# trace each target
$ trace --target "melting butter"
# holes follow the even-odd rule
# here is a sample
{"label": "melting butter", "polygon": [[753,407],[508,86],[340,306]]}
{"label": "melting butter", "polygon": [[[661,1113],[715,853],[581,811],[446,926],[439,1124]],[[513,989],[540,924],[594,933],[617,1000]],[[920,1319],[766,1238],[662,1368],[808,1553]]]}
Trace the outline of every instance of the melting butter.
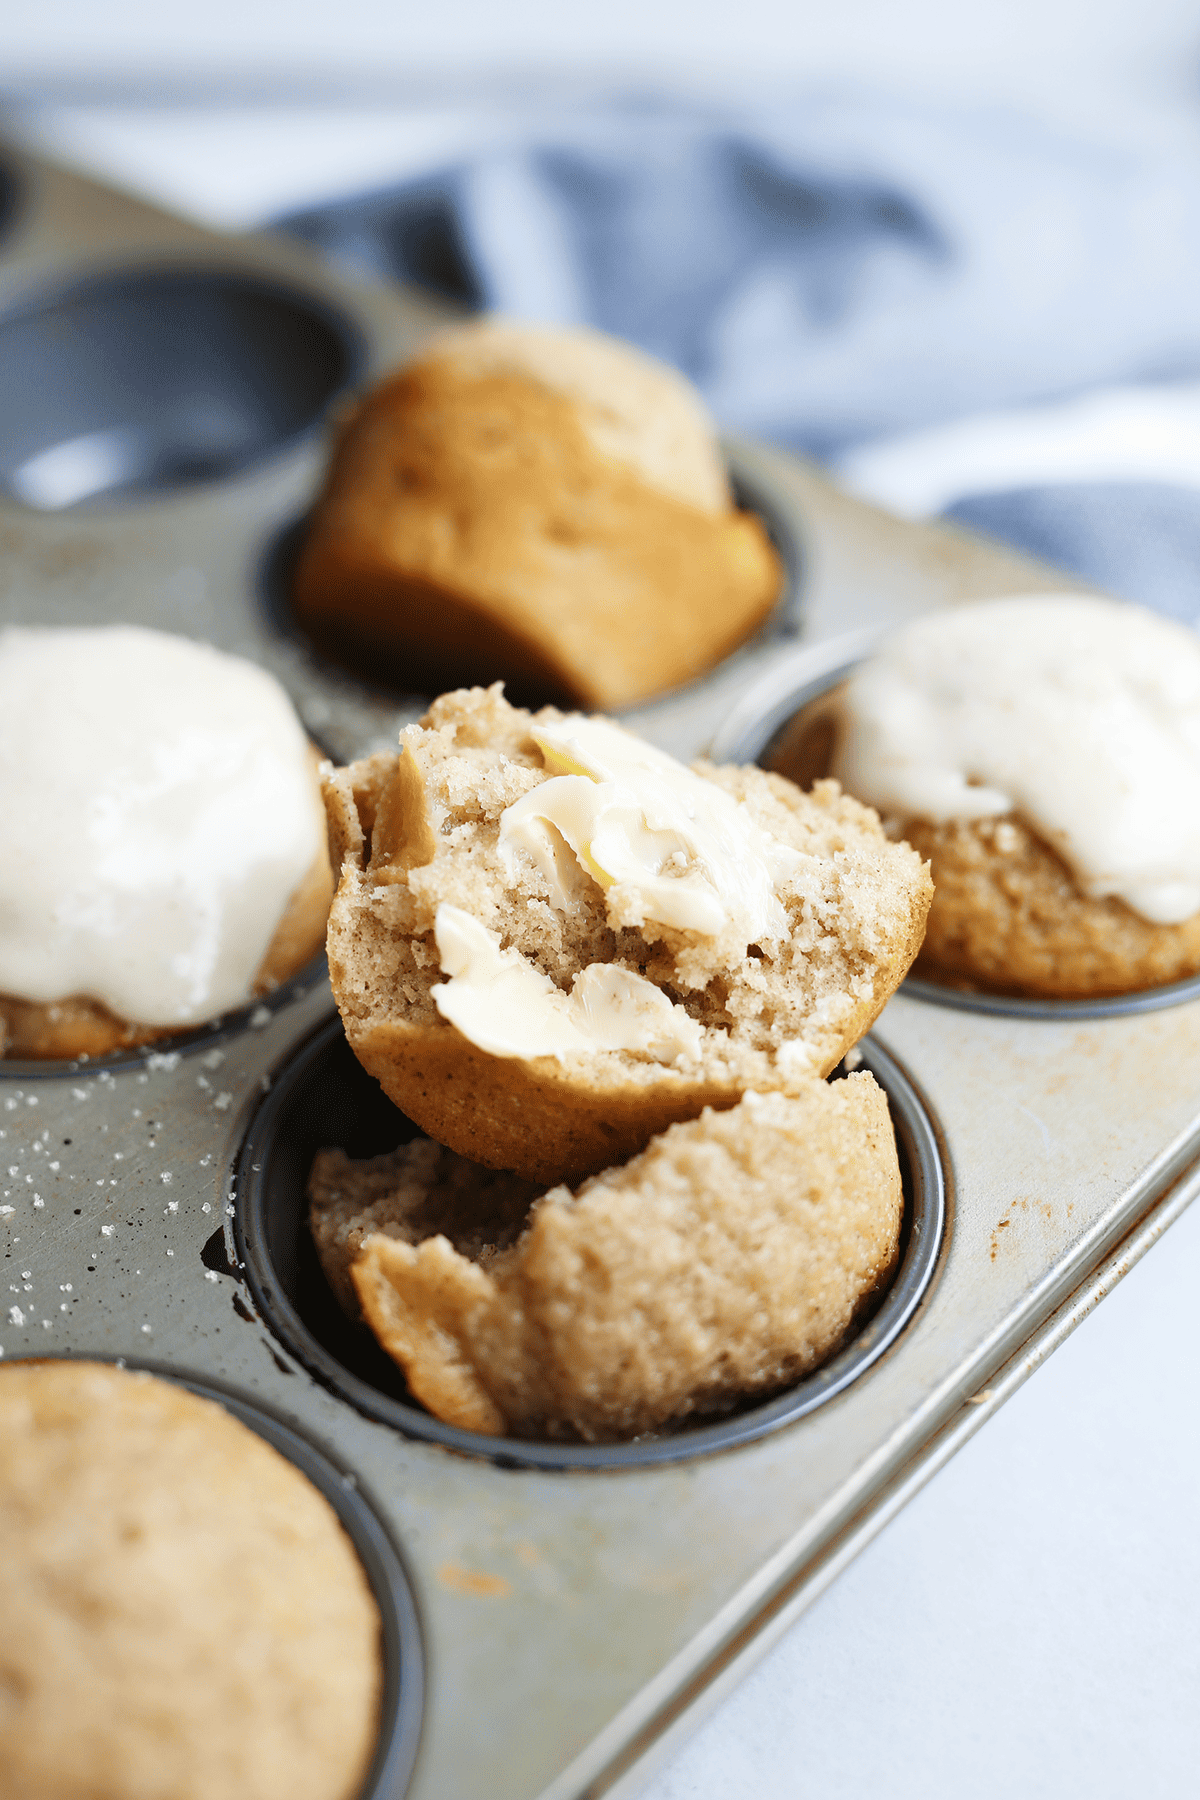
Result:
{"label": "melting butter", "polygon": [[1200,641],[1195,632],[1140,607],[1088,596],[1050,594],[968,604],[920,619],[897,634],[854,674],[845,693],[841,739],[833,772],[849,791],[887,815],[943,821],[1020,814],[1064,858],[1083,894],[1116,897],[1154,924],[1180,923],[1200,912]]}
{"label": "melting butter", "polygon": [[618,886],[633,899],[642,919],[716,938],[729,931],[743,955],[748,945],[776,941],[788,932],[787,916],[775,890],[800,863],[800,854],[759,829],[744,805],[667,754],[608,721],[573,715],[557,725],[538,727],[534,734],[552,777],[504,811],[499,842],[510,860],[518,850],[527,854],[549,882],[551,903],[561,911],[571,906],[572,860],[605,889]]}
{"label": "melting butter", "polygon": [[613,965],[593,964],[577,975],[569,996],[515,950],[502,950],[499,937],[462,909],[443,901],[435,916],[435,938],[443,972],[450,978],[431,990],[439,1012],[475,1045],[494,1056],[528,1058],[610,1050],[640,1051],[662,1062],[699,1058],[702,1035],[700,1025],[643,976]]}

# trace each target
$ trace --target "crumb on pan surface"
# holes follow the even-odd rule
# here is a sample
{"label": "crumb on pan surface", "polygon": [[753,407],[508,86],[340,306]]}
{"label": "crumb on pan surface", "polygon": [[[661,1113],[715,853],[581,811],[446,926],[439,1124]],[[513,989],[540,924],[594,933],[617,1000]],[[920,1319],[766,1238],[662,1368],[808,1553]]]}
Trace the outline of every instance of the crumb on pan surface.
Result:
{"label": "crumb on pan surface", "polygon": [[597,408],[514,366],[489,366],[446,349],[401,370],[368,393],[341,428],[324,490],[306,533],[292,588],[297,615],[312,629],[357,645],[360,654],[390,654],[428,690],[498,676],[518,687],[590,707],[621,707],[699,677],[748,637],[765,619],[782,591],[783,567],[758,517],[724,505],[698,504],[680,494],[698,483],[674,478],[670,445],[658,459],[667,473],[651,482],[629,451],[638,431],[614,412],[597,438]]}
{"label": "crumb on pan surface", "polygon": [[381,1685],[380,1620],[359,1560],[328,1503],[290,1463],[218,1405],[149,1375],[68,1360],[0,1365],[0,1774],[5,1800],[312,1800],[355,1800],[377,1735]]}
{"label": "crumb on pan surface", "polygon": [[1170,983],[1200,972],[1200,914],[1180,924],[1157,924],[1142,918],[1117,897],[1095,898],[1083,894],[1065,863],[1018,815],[996,820],[933,822],[909,819],[896,828],[931,865],[936,888],[926,933],[913,973],[945,983],[972,984],[997,993],[1053,998],[1078,999],[1128,993]]}
{"label": "crumb on pan surface", "polygon": [[524,1231],[514,1242],[512,1209],[495,1208],[488,1231],[486,1196],[481,1197],[473,1247],[436,1228],[436,1208],[427,1208],[416,1225],[411,1197],[399,1191],[387,1222],[384,1158],[359,1166],[329,1151],[318,1158],[313,1177],[314,1215],[332,1179],[352,1207],[357,1183],[363,1232],[353,1262],[348,1239],[342,1252],[366,1319],[421,1401],[445,1422],[489,1434],[615,1442],[764,1397],[794,1382],[831,1354],[894,1270],[902,1211],[901,1179],[887,1101],[871,1076],[861,1073],[830,1084],[810,1079],[798,1097],[748,1095],[736,1108],[673,1126],[630,1163],[589,1179],[575,1191],[558,1186],[534,1202]]}
{"label": "crumb on pan surface", "polygon": [[[786,779],[757,770],[698,765],[701,774],[745,805],[757,826],[801,854],[778,894],[786,913],[787,935],[773,944],[726,951],[699,933],[655,924],[620,924],[621,894],[585,879],[569,911],[551,906],[546,878],[530,863],[512,873],[499,852],[499,821],[506,808],[549,777],[530,724],[563,717],[551,708],[535,716],[508,706],[498,686],[445,695],[402,738],[402,755],[382,753],[330,776],[325,786],[333,860],[340,873],[327,939],[331,976],[351,1047],[393,1100],[427,1135],[472,1159],[543,1181],[572,1180],[625,1159],[671,1122],[696,1116],[705,1105],[730,1106],[747,1090],[793,1089],[812,1073],[826,1074],[870,1025],[917,953],[929,899],[929,874],[911,848],[889,842],[874,814],[825,781],[807,797]],[[586,1056],[502,1058],[482,1052],[439,1015],[432,993],[443,977],[433,926],[442,902],[466,911],[564,991],[585,965],[614,965],[648,979],[702,1027],[700,1056],[671,1066],[633,1052],[601,1050]]]}

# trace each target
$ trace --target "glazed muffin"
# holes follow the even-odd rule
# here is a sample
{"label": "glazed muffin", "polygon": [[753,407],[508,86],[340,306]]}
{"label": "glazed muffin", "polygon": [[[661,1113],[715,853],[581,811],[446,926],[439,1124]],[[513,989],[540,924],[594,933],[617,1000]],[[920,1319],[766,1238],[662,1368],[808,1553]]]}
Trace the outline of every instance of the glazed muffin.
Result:
{"label": "glazed muffin", "polygon": [[327,947],[333,987],[354,1054],[423,1133],[472,1160],[547,1183],[577,1179],[630,1157],[671,1123],[735,1104],[747,1090],[795,1092],[814,1074],[825,1075],[871,1024],[918,951],[930,895],[928,872],[910,848],[889,842],[873,814],[826,783],[807,797],[785,779],[754,769],[685,767],[607,721],[511,708],[498,687],[446,695],[401,736],[401,748],[331,774],[325,785],[337,886]]}
{"label": "glazed muffin", "polygon": [[454,328],[367,394],[343,424],[296,569],[292,599],[301,621],[332,644],[350,645],[377,665],[385,655],[406,685],[433,692],[461,682],[505,679],[514,690],[604,709],[628,705],[701,675],[755,630],[780,596],[782,567],[757,518],[734,509],[711,424],[694,390],[675,372],[601,333],[489,321]]}
{"label": "glazed muffin", "polygon": [[320,951],[332,886],[319,790],[319,764],[279,683],[252,664],[185,639],[134,627],[10,630],[0,633],[0,835],[7,849],[0,865],[0,1050],[19,1057],[93,1057],[192,1028],[280,984]]}
{"label": "glazed muffin", "polygon": [[91,1362],[59,1361],[0,1364],[0,1618],[0,1793],[11,1800],[152,1800],[353,1800],[361,1788],[377,1735],[382,1682],[380,1617],[361,1565],[332,1508],[298,1470],[222,1407],[151,1376]]}
{"label": "glazed muffin", "polygon": [[733,1109],[672,1126],[631,1161],[570,1188],[557,1186],[530,1205],[510,1177],[497,1177],[427,1144],[358,1165],[334,1151],[318,1156],[311,1182],[313,1228],[340,1294],[351,1280],[370,1328],[403,1370],[412,1393],[446,1423],[489,1434],[619,1441],[768,1395],[796,1381],[835,1350],[895,1269],[902,1211],[901,1177],[886,1100],[870,1075],[828,1083],[809,1078],[796,1096],[749,1094]]}
{"label": "glazed muffin", "polygon": [[850,791],[880,809],[892,831],[930,858],[936,890],[917,971],[941,982],[1054,999],[1126,994],[1200,972],[1200,640],[1186,628],[1131,604],[1074,595],[1047,595],[977,603],[916,621],[855,672],[837,703],[839,721],[833,771]]}

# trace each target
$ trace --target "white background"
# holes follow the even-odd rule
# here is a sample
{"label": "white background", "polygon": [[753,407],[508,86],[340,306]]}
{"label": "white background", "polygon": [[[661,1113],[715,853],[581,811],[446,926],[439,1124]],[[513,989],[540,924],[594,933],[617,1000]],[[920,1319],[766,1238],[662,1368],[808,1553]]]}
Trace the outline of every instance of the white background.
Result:
{"label": "white background", "polygon": [[[1186,1217],[1051,1361],[792,1631],[651,1786],[652,1800],[919,1800],[996,1800],[1041,1796],[1150,1800],[1200,1792],[1200,1597],[1197,1304],[1200,1287],[1200,1213]],[[518,128],[531,107],[566,103],[619,86],[691,92],[747,103],[812,82],[856,83],[969,104],[1011,103],[1092,135],[1172,139],[1181,155],[1200,155],[1200,8],[1178,0],[1023,0],[975,8],[946,0],[827,0],[819,6],[770,0],[610,0],[589,8],[540,0],[257,4],[217,0],[187,10],[142,0],[56,0],[20,11],[8,0],[2,36],[10,128],[216,223],[250,224],[275,210],[396,176]]]}

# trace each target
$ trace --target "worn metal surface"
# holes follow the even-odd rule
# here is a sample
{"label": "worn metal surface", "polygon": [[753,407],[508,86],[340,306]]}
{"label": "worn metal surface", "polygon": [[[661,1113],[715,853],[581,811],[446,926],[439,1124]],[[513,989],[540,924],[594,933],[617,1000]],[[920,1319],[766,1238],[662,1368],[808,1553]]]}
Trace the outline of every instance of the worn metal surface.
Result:
{"label": "worn metal surface", "polygon": [[[425,1653],[425,1706],[412,1800],[530,1800],[634,1790],[652,1754],[670,1744],[1153,1242],[1200,1185],[1200,1002],[1108,1019],[1025,1019],[966,1012],[898,995],[874,1034],[915,1084],[939,1132],[948,1185],[948,1224],[933,1282],[909,1326],[863,1377],[808,1416],[753,1443],[668,1464],[616,1470],[512,1468],[410,1437],[357,1411],[308,1372],[261,1318],[235,1252],[236,1161],[266,1085],[332,1008],[318,971],[182,1050],[81,1068],[0,1064],[0,1344],[6,1357],[49,1353],[129,1357],[225,1386],[266,1408],[359,1479],[399,1545],[416,1598]],[[241,478],[113,508],[47,515],[0,503],[4,620],[140,620],[204,635],[280,671],[315,733],[343,756],[391,735],[404,708],[329,675],[266,623],[257,590],[264,548],[308,504],[321,453],[311,437]],[[811,470],[762,446],[738,445],[736,467],[779,497],[803,546],[805,635],[809,645],[963,598],[1045,585],[1045,570],[961,534],[900,524],[837,494]],[[329,274],[292,246],[226,241],[69,176],[26,162],[17,225],[0,246],[0,309],[84,268],[169,259],[271,270],[350,311],[378,369],[428,329],[433,308]],[[776,648],[765,644],[703,686],[640,711],[639,723],[676,751],[700,748]]]}

